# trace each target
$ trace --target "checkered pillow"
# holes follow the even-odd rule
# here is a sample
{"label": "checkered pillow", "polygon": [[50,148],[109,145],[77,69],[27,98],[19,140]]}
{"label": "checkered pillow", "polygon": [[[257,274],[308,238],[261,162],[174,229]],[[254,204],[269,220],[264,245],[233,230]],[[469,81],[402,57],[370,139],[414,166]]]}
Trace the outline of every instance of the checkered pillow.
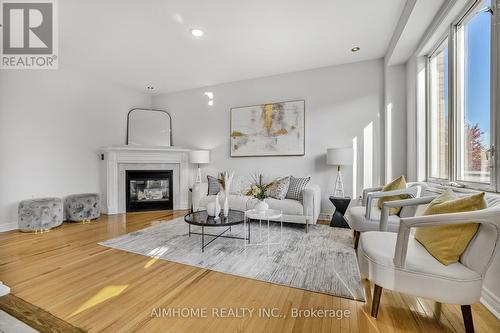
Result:
{"label": "checkered pillow", "polygon": [[292,176],[290,178],[290,183],[287,194],[286,193],[286,198],[295,200],[302,201],[302,193],[305,188],[310,180],[310,177],[300,178],[296,178]]}

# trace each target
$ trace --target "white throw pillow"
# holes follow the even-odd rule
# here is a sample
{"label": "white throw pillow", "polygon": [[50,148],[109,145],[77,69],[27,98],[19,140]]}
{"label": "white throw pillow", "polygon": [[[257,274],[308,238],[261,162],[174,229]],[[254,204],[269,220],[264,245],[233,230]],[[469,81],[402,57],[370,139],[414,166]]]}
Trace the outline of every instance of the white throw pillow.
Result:
{"label": "white throw pillow", "polygon": [[232,195],[245,195],[248,191],[250,188],[251,184],[250,180],[246,177],[237,175],[235,175],[232,182],[229,190],[229,194]]}

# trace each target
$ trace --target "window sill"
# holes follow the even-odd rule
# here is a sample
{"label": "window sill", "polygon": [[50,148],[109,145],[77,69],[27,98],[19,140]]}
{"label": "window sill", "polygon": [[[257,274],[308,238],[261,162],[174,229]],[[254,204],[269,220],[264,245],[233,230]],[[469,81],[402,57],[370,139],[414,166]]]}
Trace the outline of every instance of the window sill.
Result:
{"label": "window sill", "polygon": [[450,181],[446,180],[434,179],[427,179],[426,182],[455,190],[459,192],[462,190],[465,192],[471,191],[471,190],[488,192],[489,193],[500,193],[491,188],[493,187],[489,184],[472,183],[462,182],[459,183],[457,181],[456,183],[462,186],[458,186],[450,184]]}

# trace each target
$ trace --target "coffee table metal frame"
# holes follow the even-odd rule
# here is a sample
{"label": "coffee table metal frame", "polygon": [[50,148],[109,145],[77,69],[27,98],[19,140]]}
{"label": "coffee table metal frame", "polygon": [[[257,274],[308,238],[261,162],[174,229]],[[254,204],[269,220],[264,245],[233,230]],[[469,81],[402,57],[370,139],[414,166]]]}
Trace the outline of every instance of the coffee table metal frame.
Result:
{"label": "coffee table metal frame", "polygon": [[[222,225],[197,223],[192,221],[189,222],[185,219],[190,215],[200,213],[204,211],[193,212],[185,215],[184,219],[188,226],[188,236],[191,237],[191,235],[201,235],[201,249],[203,253],[205,248],[219,237],[226,238],[237,239],[241,239],[245,241],[245,245],[247,240],[250,244],[250,226],[248,226],[248,238],[246,233],[245,222],[245,213],[237,210],[231,210],[234,211],[241,212],[243,215],[243,220],[241,221],[226,224]],[[231,225],[241,224],[242,222],[244,226],[243,230],[245,234],[243,237],[235,236],[224,235],[226,232],[231,231]],[[224,227],[227,226],[225,230],[218,234],[205,233],[205,227],[213,228],[214,227]],[[191,231],[191,225],[201,226],[201,233],[197,232]],[[205,242],[205,236],[210,236],[215,238],[206,243]],[[218,218],[224,217],[222,211]]]}

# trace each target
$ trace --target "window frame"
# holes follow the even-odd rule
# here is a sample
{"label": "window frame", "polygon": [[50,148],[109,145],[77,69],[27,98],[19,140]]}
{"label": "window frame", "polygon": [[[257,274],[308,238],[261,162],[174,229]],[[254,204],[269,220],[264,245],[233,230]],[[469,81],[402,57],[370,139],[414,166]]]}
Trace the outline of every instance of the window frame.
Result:
{"label": "window frame", "polygon": [[[448,178],[443,178],[431,177],[431,162],[430,135],[431,91],[431,60],[435,57],[437,53],[448,47],[448,58],[450,54],[449,46],[450,42],[449,34],[447,31],[439,40],[426,58],[426,121],[425,119],[426,127],[426,177],[428,181],[440,184],[445,184],[449,182]],[[450,72],[448,68],[448,103],[450,103]],[[448,105],[448,129],[451,130],[450,117],[451,119],[450,105]],[[448,159],[450,160],[451,147],[450,144],[449,131],[448,136]],[[448,169],[447,172],[450,179],[451,176],[451,165],[448,161]],[[448,60],[448,67],[449,65],[449,58]],[[444,42],[448,41],[448,43]]]}
{"label": "window frame", "polygon": [[495,144],[493,153],[494,167],[493,173],[495,174],[495,191],[500,192],[500,162],[498,151],[498,147],[500,147],[500,116],[496,116],[500,110],[500,36],[500,0],[492,0],[492,7],[493,13],[491,39],[492,37],[492,43],[491,47],[492,55],[492,63],[491,67],[492,71],[491,82],[491,98],[492,112],[493,116],[492,121],[494,124],[494,144]]}
{"label": "window frame", "polygon": [[[490,73],[490,124],[491,128],[490,141],[490,148],[493,147],[493,154],[492,158],[493,162],[490,167],[490,184],[478,182],[459,180],[457,176],[459,165],[456,148],[458,148],[460,144],[456,130],[459,126],[458,111],[458,103],[454,103],[459,95],[457,81],[459,69],[457,65],[458,49],[458,31],[461,25],[475,15],[479,9],[480,5],[483,0],[477,0],[470,5],[466,11],[462,12],[458,19],[453,22],[450,32],[453,34],[453,41],[452,45],[453,61],[452,69],[453,79],[453,94],[452,98],[453,116],[453,127],[454,131],[453,142],[453,151],[455,155],[452,160],[453,164],[453,181],[468,188],[486,191],[497,191],[496,184],[496,168],[497,170],[496,155],[494,148],[496,145],[496,120],[492,96],[494,96],[493,86],[494,74],[493,64],[494,62],[493,51],[494,47],[493,32],[495,29],[494,23],[495,19],[494,13],[491,22],[491,34]],[[492,8],[495,4],[496,0],[492,0]]]}
{"label": "window frame", "polygon": [[[458,71],[457,61],[458,41],[458,30],[463,23],[476,14],[483,0],[476,0],[468,3],[466,10],[462,11],[452,23],[447,31],[439,40],[426,58],[426,155],[427,159],[426,166],[426,177],[427,181],[444,185],[448,185],[493,192],[500,192],[500,185],[498,181],[500,177],[499,158],[495,148],[500,146],[499,141],[500,117],[496,117],[496,110],[500,110],[500,87],[498,83],[500,79],[499,60],[495,61],[500,53],[500,26],[494,22],[500,22],[499,12],[500,0],[492,0],[491,8],[493,12],[491,23],[490,88],[490,117],[491,135],[490,142],[492,150],[490,180],[490,184],[461,180],[457,178],[459,164],[458,157],[459,138],[457,134],[458,124],[458,104],[456,100],[458,93],[457,75]],[[436,53],[441,50],[446,39],[448,39],[448,161],[448,179],[430,177],[430,130],[431,84],[430,61]]]}

